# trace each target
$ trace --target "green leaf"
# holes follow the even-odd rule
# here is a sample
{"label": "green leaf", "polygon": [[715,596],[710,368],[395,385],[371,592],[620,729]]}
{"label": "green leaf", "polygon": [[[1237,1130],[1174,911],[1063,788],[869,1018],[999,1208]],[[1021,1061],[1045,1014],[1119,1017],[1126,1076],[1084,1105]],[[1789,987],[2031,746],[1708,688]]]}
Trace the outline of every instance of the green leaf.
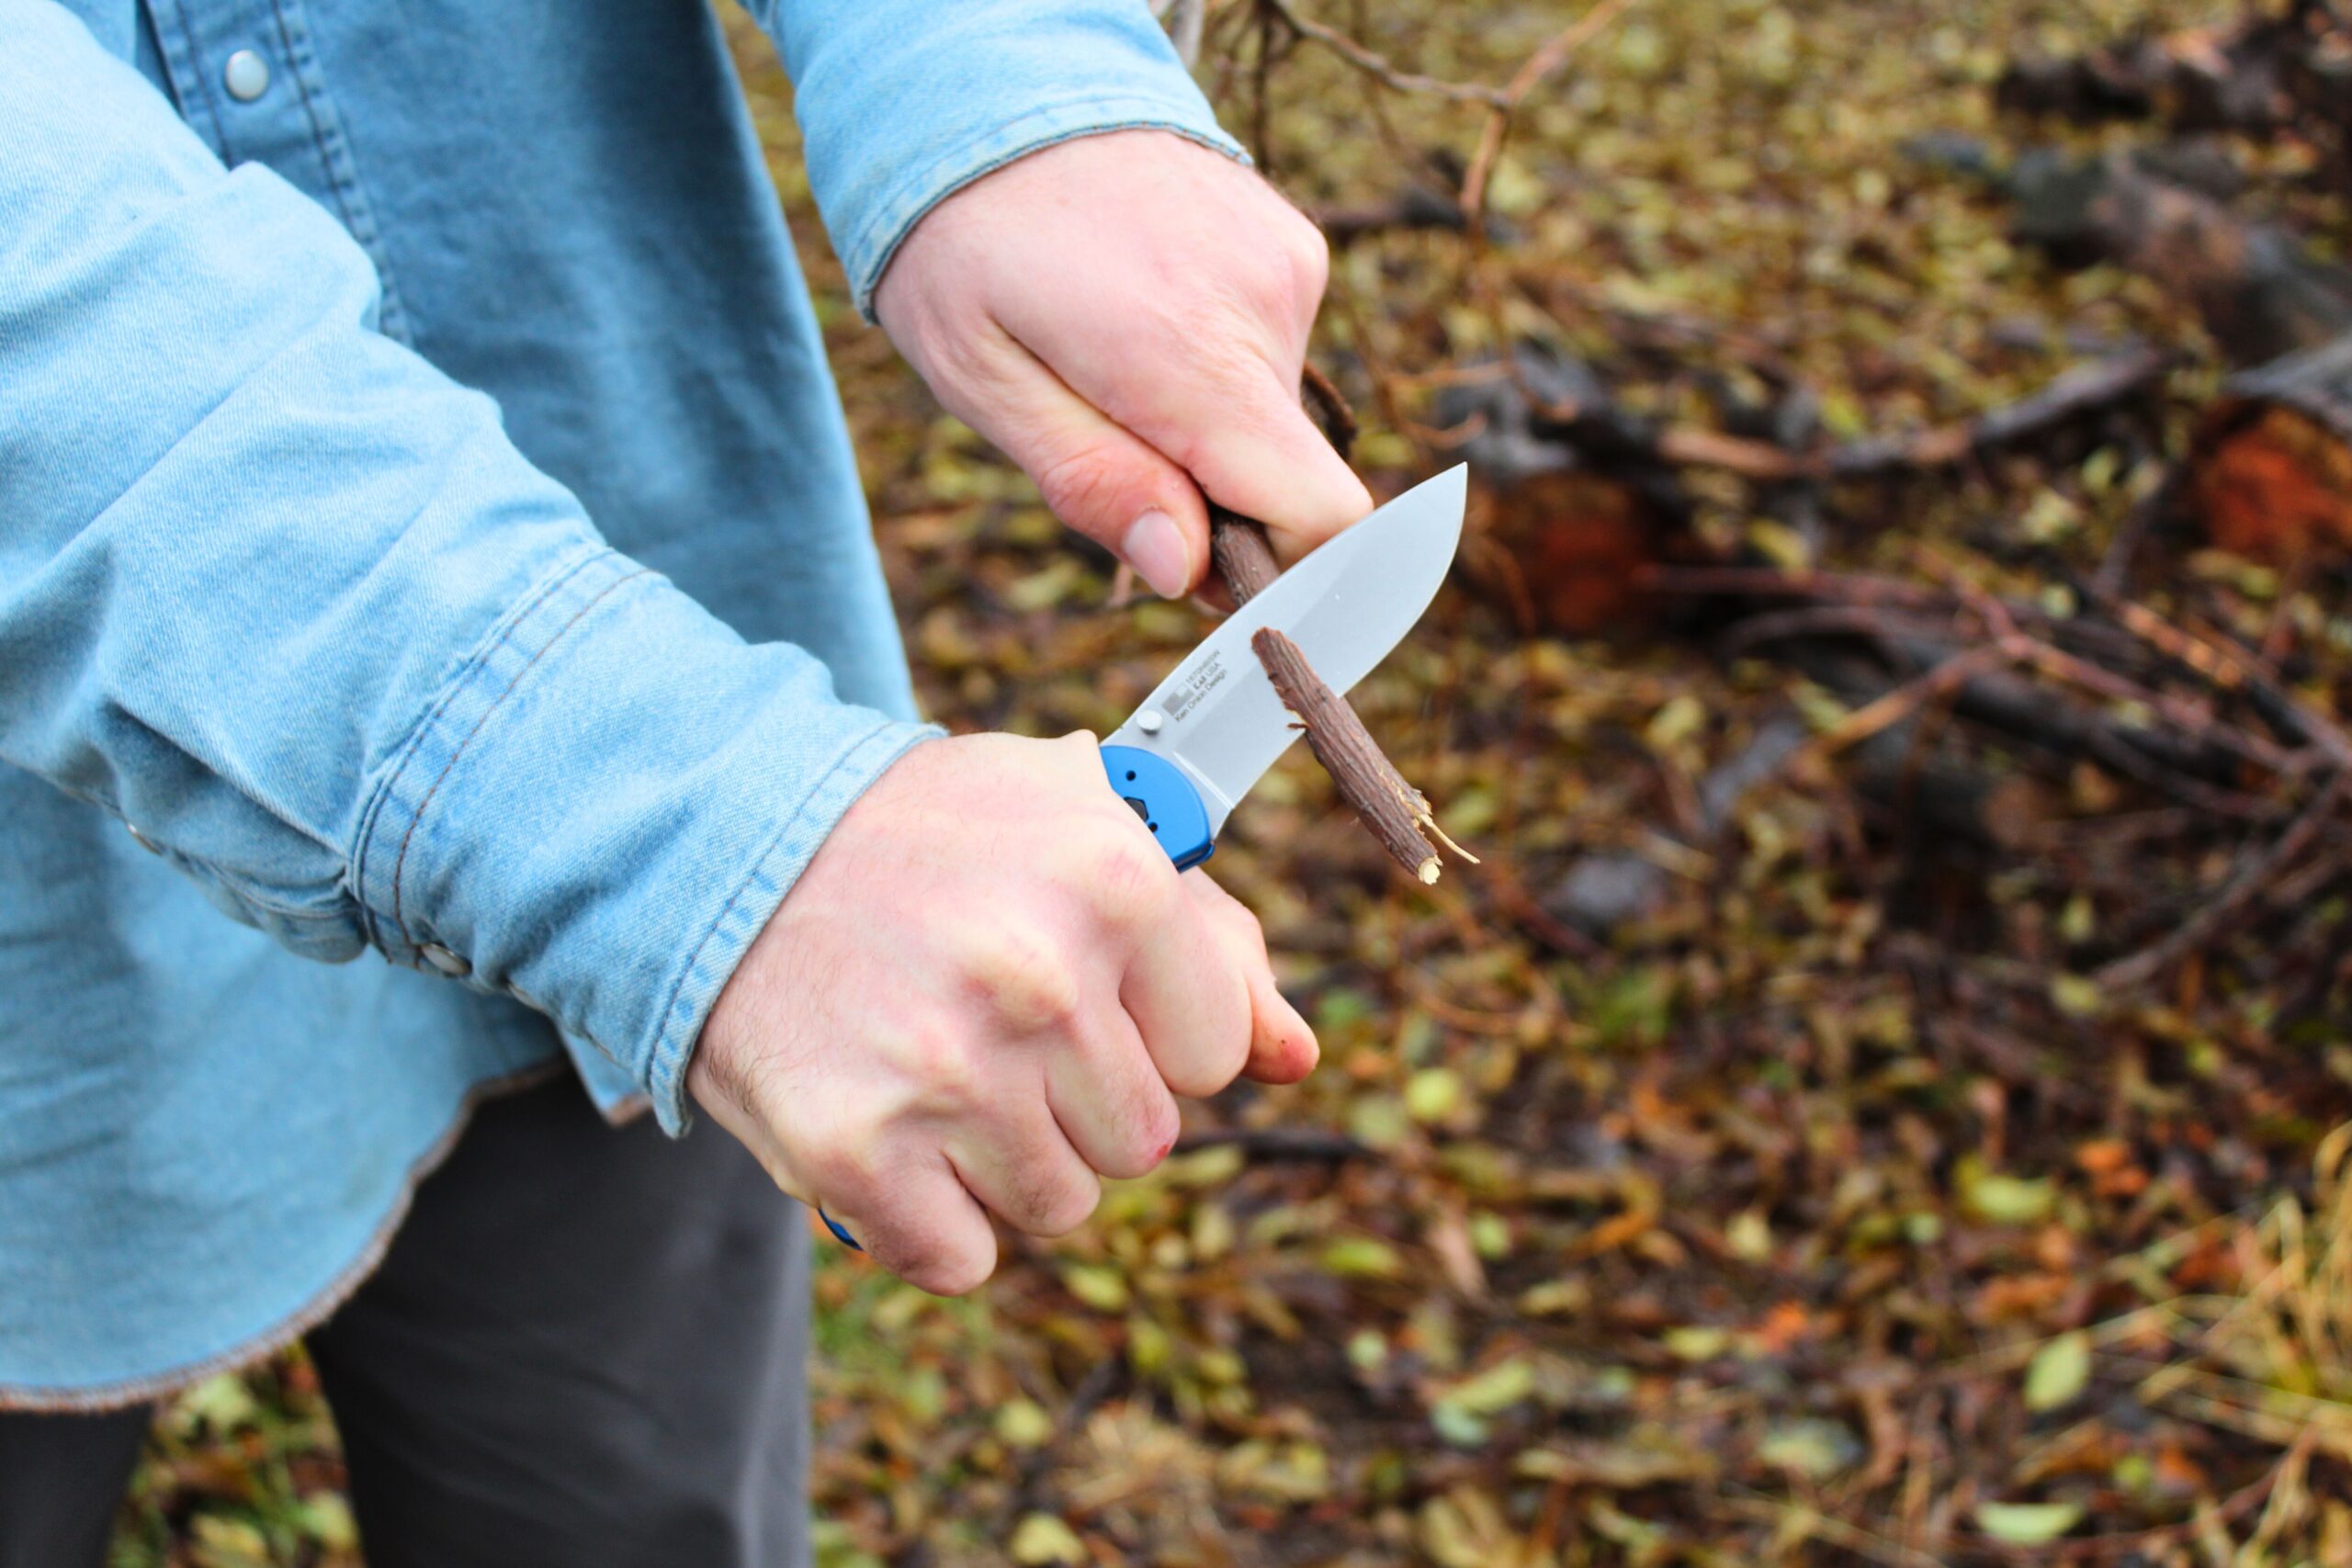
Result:
{"label": "green leaf", "polygon": [[1046,1568],[1049,1565],[1083,1563],[1087,1556],[1083,1543],[1068,1524],[1057,1516],[1034,1512],[1023,1518],[1014,1531],[1009,1547],[1013,1561],[1026,1568]]}
{"label": "green leaf", "polygon": [[1087,580],[1085,565],[1074,555],[1065,555],[1040,571],[1016,581],[1004,591],[1003,597],[1008,607],[1018,612],[1028,613],[1050,608],[1066,598]]}
{"label": "green leaf", "polygon": [[1746,541],[1773,565],[1793,571],[1804,570],[1812,565],[1811,555],[1804,535],[1798,530],[1776,520],[1759,518],[1749,521],[1745,529]]}
{"label": "green leaf", "polygon": [[1732,1342],[1728,1330],[1713,1325],[1687,1325],[1668,1330],[1662,1337],[1665,1347],[1672,1355],[1685,1361],[1697,1362],[1710,1360],[1724,1353]]}
{"label": "green leaf", "polygon": [[240,1374],[221,1372],[187,1390],[175,1404],[173,1416],[175,1429],[191,1435],[202,1427],[216,1435],[223,1435],[254,1421],[259,1414],[259,1407]]}
{"label": "green leaf", "polygon": [[345,1497],[340,1493],[322,1491],[300,1499],[297,1513],[304,1533],[330,1551],[344,1552],[355,1551],[359,1544],[356,1520]]}
{"label": "green leaf", "polygon": [[1770,1258],[1773,1244],[1769,1222],[1761,1211],[1750,1208],[1734,1216],[1725,1228],[1724,1239],[1727,1250],[1735,1257],[1745,1262],[1762,1263]]}
{"label": "green leaf", "polygon": [[197,1546],[196,1560],[209,1568],[267,1568],[273,1559],[267,1539],[257,1526],[246,1520],[209,1514],[196,1516],[190,1526]]}
{"label": "green leaf", "polygon": [[2030,1224],[2047,1218],[2055,1204],[2056,1191],[2052,1183],[2045,1179],[2030,1179],[1986,1170],[1973,1156],[1966,1156],[1955,1170],[1955,1179],[1966,1208],[1980,1220],[1997,1224]]}
{"label": "green leaf", "polygon": [[1333,1032],[1374,1016],[1378,1010],[1373,1000],[1362,992],[1342,987],[1336,987],[1323,993],[1317,1002],[1314,1022],[1318,1032]]}
{"label": "green leaf", "polygon": [[1321,1265],[1331,1273],[1344,1277],[1390,1278],[1401,1273],[1401,1263],[1394,1248],[1381,1241],[1367,1237],[1342,1237],[1328,1243],[1321,1255]]}
{"label": "green leaf", "polygon": [[1535,1388],[1535,1369],[1526,1358],[1510,1358],[1456,1384],[1442,1395],[1442,1400],[1477,1416],[1496,1415],[1527,1399]]}
{"label": "green leaf", "polygon": [[1350,1111],[1347,1122],[1351,1134],[1374,1149],[1393,1149],[1404,1143],[1412,1134],[1412,1124],[1407,1106],[1401,1099],[1383,1094],[1369,1094],[1358,1099]]}
{"label": "green leaf", "polygon": [[2052,1002],[2062,1012],[2075,1018],[2091,1018],[2099,1015],[2106,1008],[2106,994],[2097,982],[2086,976],[2068,973],[2057,973],[2050,980],[2050,992]]}
{"label": "green leaf", "polygon": [[1110,1313],[1123,1311],[1129,1302],[1129,1289],[1124,1274],[1116,1268],[1095,1265],[1072,1265],[1064,1269],[1064,1282],[1072,1294],[1088,1305],[1101,1312]]}
{"label": "green leaf", "polygon": [[1328,1453],[1317,1444],[1298,1440],[1279,1443],[1266,1439],[1250,1439],[1227,1451],[1216,1463],[1216,1477],[1223,1492],[1250,1494],[1283,1504],[1309,1504],[1329,1495],[1332,1484]]}
{"label": "green leaf", "polygon": [[2092,1348],[2088,1333],[2077,1331],[2060,1336],[2042,1347],[2032,1359],[2024,1379],[2023,1400],[2028,1409],[2038,1413],[2054,1410],[2076,1399],[2088,1384],[2092,1369]]}
{"label": "green leaf", "polygon": [[1228,1144],[1214,1145],[1173,1156],[1159,1168],[1159,1178],[1171,1185],[1182,1187],[1204,1187],[1219,1185],[1239,1175],[1247,1162],[1240,1145]]}
{"label": "green leaf", "polygon": [[1592,1293],[1589,1282],[1581,1277],[1572,1276],[1537,1284],[1521,1292],[1515,1304],[1521,1313],[1536,1317],[1569,1315],[1583,1313],[1591,1306]]}
{"label": "green leaf", "polygon": [[1442,1438],[1450,1445],[1462,1448],[1477,1448],[1487,1440],[1488,1429],[1485,1418],[1458,1405],[1442,1400],[1430,1408],[1431,1424]]}
{"label": "green leaf", "polygon": [[1442,1122],[1453,1115],[1464,1102],[1464,1086],[1459,1076],[1449,1068],[1432,1067],[1415,1072],[1408,1081],[1404,1098],[1405,1108],[1414,1121],[1428,1123]]}
{"label": "green leaf", "polygon": [[1775,1425],[1758,1445],[1758,1457],[1765,1463],[1816,1482],[1824,1481],[1853,1466],[1862,1456],[1861,1446],[1849,1428],[1838,1421],[1817,1418],[1801,1418]]}
{"label": "green leaf", "polygon": [[1698,733],[1708,722],[1708,708],[1697,696],[1685,693],[1669,699],[1655,715],[1648,725],[1645,739],[1654,749],[1665,750]]}
{"label": "green leaf", "polygon": [[998,1411],[994,1424],[997,1436],[1010,1447],[1021,1450],[1034,1449],[1047,1441],[1053,1436],[1054,1423],[1048,1414],[1035,1402],[1024,1398],[1012,1400]]}
{"label": "green leaf", "polygon": [[1975,1522],[1985,1534],[2007,1544],[2025,1546],[2046,1544],[2064,1535],[2082,1520],[2085,1511],[2081,1505],[2070,1502],[2018,1504],[1980,1502],[1974,1511]]}

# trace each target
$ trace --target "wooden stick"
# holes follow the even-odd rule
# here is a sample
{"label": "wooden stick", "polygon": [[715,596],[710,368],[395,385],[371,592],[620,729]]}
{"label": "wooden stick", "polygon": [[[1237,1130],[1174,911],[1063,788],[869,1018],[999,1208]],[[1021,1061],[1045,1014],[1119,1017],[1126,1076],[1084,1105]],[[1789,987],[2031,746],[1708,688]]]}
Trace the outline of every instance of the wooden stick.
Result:
{"label": "wooden stick", "polygon": [[1229,592],[1237,608],[1271,584],[1281,571],[1262,525],[1213,502],[1209,505],[1212,558],[1217,573]]}
{"label": "wooden stick", "polygon": [[1252,646],[1286,708],[1298,717],[1311,749],[1365,826],[1395,860],[1424,884],[1435,884],[1441,874],[1441,861],[1421,829],[1434,825],[1428,801],[1400,776],[1348,704],[1314,672],[1295,643],[1277,628],[1268,626],[1254,633]]}

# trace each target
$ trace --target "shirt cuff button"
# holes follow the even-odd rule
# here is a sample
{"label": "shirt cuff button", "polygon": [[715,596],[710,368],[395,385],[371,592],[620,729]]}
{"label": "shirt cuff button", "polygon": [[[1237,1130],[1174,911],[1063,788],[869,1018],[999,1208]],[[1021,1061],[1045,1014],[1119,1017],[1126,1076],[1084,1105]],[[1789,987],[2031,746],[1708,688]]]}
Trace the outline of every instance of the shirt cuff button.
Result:
{"label": "shirt cuff button", "polygon": [[461,978],[470,974],[472,966],[467,960],[445,946],[437,943],[424,943],[419,949],[421,957],[434,969],[446,976]]}

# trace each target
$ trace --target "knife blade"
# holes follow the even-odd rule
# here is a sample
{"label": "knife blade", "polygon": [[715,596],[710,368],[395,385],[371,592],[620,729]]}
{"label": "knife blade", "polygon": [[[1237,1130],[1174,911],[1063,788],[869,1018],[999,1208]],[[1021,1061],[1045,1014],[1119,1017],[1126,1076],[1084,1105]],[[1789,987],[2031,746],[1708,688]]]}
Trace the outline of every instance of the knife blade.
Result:
{"label": "knife blade", "polygon": [[1457,465],[1386,503],[1305,558],[1226,619],[1170,671],[1102,747],[1106,774],[1182,870],[1204,859],[1233,808],[1299,734],[1249,645],[1261,627],[1275,626],[1289,636],[1329,685],[1343,694],[1377,665],[1416,624],[1434,596],[1456,551],[1466,500],[1466,466]]}

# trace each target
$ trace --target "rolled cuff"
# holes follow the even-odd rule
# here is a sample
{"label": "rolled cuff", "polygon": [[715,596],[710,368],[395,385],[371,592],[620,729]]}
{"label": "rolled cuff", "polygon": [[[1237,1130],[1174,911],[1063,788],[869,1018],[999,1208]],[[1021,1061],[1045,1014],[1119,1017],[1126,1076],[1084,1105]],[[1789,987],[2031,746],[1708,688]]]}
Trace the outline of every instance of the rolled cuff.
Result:
{"label": "rolled cuff", "polygon": [[611,1059],[649,1096],[662,1127],[676,1134],[691,1120],[684,1092],[686,1065],[713,1004],[741,957],[841,815],[907,748],[940,731],[837,701],[822,664],[788,644],[750,645],[657,573],[607,548],[571,551],[515,604],[454,673],[382,772],[362,819],[351,872],[371,941],[390,959],[525,1001]]}
{"label": "rolled cuff", "polygon": [[874,299],[888,264],[917,222],[934,207],[967,185],[1027,154],[1078,137],[1141,129],[1163,130],[1249,164],[1247,152],[1201,107],[1147,96],[1090,98],[1032,111],[975,135],[935,158],[908,169],[876,203],[865,220],[839,243],[856,307],[867,322],[875,321]]}

